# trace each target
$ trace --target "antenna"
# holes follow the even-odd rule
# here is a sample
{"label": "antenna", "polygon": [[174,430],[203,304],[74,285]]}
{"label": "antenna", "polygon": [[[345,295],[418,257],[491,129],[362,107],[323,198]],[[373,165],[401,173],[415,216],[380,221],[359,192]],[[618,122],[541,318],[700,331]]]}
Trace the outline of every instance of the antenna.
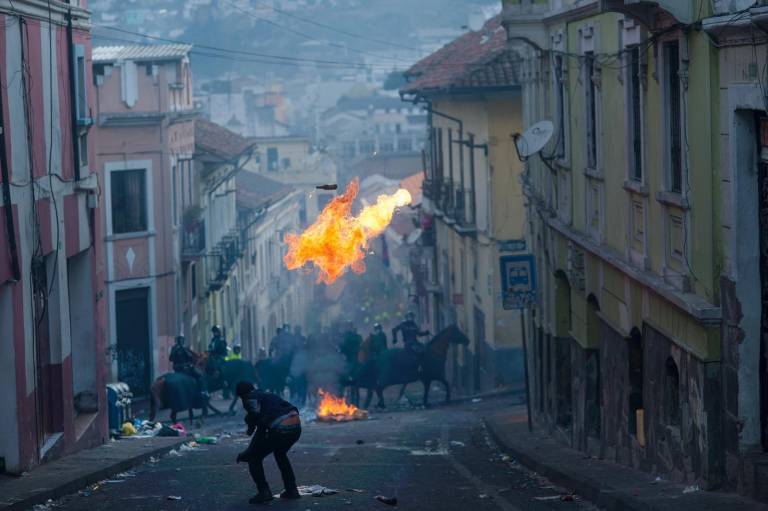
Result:
{"label": "antenna", "polygon": [[554,126],[552,122],[548,120],[544,120],[535,124],[526,130],[522,134],[516,133],[512,135],[519,157],[523,161],[542,150],[552,137],[554,130]]}

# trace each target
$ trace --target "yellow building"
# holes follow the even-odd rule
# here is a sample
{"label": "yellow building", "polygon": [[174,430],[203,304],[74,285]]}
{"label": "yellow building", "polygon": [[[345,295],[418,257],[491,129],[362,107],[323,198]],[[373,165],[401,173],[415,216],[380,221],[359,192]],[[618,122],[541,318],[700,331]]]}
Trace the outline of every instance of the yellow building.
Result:
{"label": "yellow building", "polygon": [[720,396],[720,322],[719,273],[722,268],[722,247],[717,225],[720,198],[719,175],[717,52],[705,33],[695,29],[697,18],[709,12],[709,2],[682,0],[635,2],[617,0],[561,2],[506,0],[503,14],[511,46],[519,52],[526,127],[545,118],[554,121],[555,131],[549,146],[528,162],[525,179],[530,239],[539,269],[539,304],[531,314],[533,343],[528,360],[532,381],[532,405],[535,421],[574,446],[615,461],[650,470],[680,481],[718,486],[722,472],[719,444]]}
{"label": "yellow building", "polygon": [[500,384],[519,386],[523,383],[520,317],[519,311],[506,310],[502,307],[499,256],[526,251],[523,202],[520,175],[523,166],[517,158],[511,135],[521,130],[522,116],[520,91],[513,64],[516,56],[507,50],[504,30],[497,15],[486,23],[480,31],[467,33],[416,64],[405,74],[410,82],[401,89],[402,99],[423,105],[429,114],[428,166],[423,188],[422,223],[426,229],[422,239],[426,280],[423,295],[419,297],[419,320],[434,331],[455,322],[472,341],[469,347],[459,348],[450,356],[449,369],[455,381],[468,390],[488,390]]}

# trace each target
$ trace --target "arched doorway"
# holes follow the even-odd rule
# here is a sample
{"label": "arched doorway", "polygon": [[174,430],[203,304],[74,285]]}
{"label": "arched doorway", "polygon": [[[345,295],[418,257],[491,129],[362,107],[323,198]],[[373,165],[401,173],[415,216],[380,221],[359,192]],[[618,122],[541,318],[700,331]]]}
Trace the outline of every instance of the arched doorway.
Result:
{"label": "arched doorway", "polygon": [[[586,350],[585,365],[585,430],[588,437],[600,438],[602,415],[601,377],[599,348]],[[589,346],[600,347],[600,326],[598,314],[600,310],[598,299],[591,293],[587,299],[587,333]]]}
{"label": "arched doorway", "polygon": [[644,443],[644,415],[643,392],[644,348],[644,344],[642,335],[638,328],[633,328],[628,339],[628,383],[629,387],[628,398],[628,407],[629,429],[630,434],[635,435],[642,446]]}

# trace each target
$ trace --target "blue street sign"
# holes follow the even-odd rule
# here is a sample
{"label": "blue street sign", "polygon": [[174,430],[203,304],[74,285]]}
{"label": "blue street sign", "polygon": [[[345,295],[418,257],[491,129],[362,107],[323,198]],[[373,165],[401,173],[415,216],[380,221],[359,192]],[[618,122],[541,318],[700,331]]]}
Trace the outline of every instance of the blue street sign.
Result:
{"label": "blue street sign", "polygon": [[520,309],[524,308],[529,304],[535,302],[537,286],[535,263],[534,257],[530,254],[522,255],[500,256],[501,275],[502,297],[503,308],[507,310]]}

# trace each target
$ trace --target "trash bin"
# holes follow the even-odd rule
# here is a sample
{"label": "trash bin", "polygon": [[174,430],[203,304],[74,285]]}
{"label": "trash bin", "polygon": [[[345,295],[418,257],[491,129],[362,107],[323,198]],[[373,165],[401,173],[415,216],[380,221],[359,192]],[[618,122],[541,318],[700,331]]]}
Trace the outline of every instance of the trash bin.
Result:
{"label": "trash bin", "polygon": [[132,394],[128,385],[122,381],[115,383],[106,384],[107,389],[108,409],[108,421],[110,431],[119,431],[123,423],[132,419]]}

